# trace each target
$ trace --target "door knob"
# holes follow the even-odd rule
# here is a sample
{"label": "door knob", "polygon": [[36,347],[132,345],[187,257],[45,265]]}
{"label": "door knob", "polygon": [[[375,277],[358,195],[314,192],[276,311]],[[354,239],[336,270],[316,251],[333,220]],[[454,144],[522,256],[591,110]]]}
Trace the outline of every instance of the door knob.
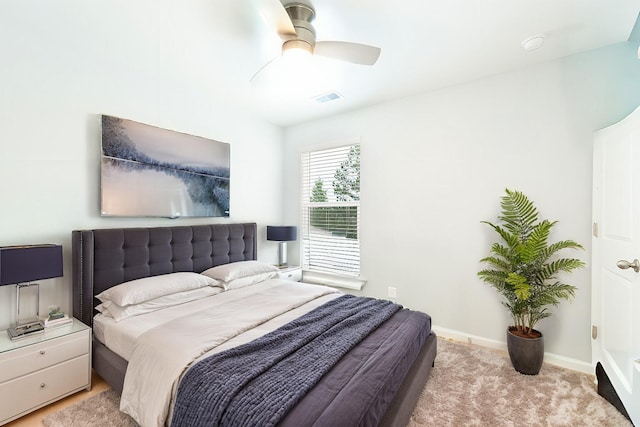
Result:
{"label": "door knob", "polygon": [[625,260],[621,260],[616,263],[617,267],[621,269],[626,269],[631,268],[636,272],[640,272],[640,262],[637,258],[633,260],[635,261],[631,262]]}

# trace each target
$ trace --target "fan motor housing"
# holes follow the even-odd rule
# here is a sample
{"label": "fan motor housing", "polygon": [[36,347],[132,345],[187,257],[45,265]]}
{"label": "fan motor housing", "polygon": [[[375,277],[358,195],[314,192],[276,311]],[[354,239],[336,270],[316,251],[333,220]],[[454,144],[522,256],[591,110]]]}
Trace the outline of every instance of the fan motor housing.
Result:
{"label": "fan motor housing", "polygon": [[[287,4],[284,6],[291,20],[296,32],[296,37],[283,43],[283,50],[291,48],[301,48],[312,52],[316,42],[316,33],[314,28],[311,23],[315,16],[315,12],[313,8],[305,4],[296,2]],[[305,44],[309,46],[304,46]]]}
{"label": "fan motor housing", "polygon": [[284,5],[285,9],[292,20],[300,20],[310,22],[314,19],[315,15],[315,10],[310,5],[299,2],[293,2]]}

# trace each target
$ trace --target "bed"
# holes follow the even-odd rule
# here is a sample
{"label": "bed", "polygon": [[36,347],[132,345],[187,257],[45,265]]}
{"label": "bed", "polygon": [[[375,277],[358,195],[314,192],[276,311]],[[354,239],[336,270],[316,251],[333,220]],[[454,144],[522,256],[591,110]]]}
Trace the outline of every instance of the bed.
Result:
{"label": "bed", "polygon": [[[73,316],[93,328],[93,368],[113,389],[122,394],[123,405],[142,425],[212,425],[210,414],[192,415],[219,398],[231,406],[240,404],[227,402],[230,391],[198,403],[194,398],[215,392],[210,385],[224,377],[225,387],[241,387],[229,380],[232,370],[247,370],[227,364],[240,362],[249,368],[263,363],[266,348],[273,352],[272,343],[293,347],[325,319],[342,316],[350,309],[355,315],[340,323],[351,322],[352,317],[377,317],[377,326],[351,326],[344,328],[351,337],[329,337],[328,332],[317,332],[326,342],[315,349],[306,341],[298,345],[306,351],[293,351],[277,369],[284,365],[290,371],[272,372],[250,382],[265,382],[268,390],[284,387],[283,391],[238,391],[259,416],[277,407],[274,424],[286,426],[315,425],[362,425],[405,426],[428,379],[436,354],[436,340],[428,315],[398,307],[387,301],[351,296],[330,288],[282,280],[269,271],[253,275],[249,286],[245,276],[238,279],[242,286],[232,287],[228,276],[217,278],[218,270],[233,271],[266,266],[257,261],[257,227],[255,223],[241,223],[166,227],[77,230],[72,232],[73,281]],[[135,313],[121,321],[105,318],[103,296],[137,281],[156,284],[161,279],[183,274],[201,276],[211,271],[215,283],[201,299],[139,315]],[[175,381],[162,370],[152,372],[153,366],[193,345],[196,356],[180,368]],[[158,418],[137,418],[135,406],[148,407],[150,401],[162,401],[144,394],[159,388],[169,401]],[[134,325],[129,347],[106,343],[111,327],[118,328],[127,323]],[[229,320],[250,318],[263,309],[270,312],[250,321],[255,328],[239,326]],[[222,424],[237,425],[258,422],[230,418],[226,412]],[[201,313],[219,317],[208,326],[198,317]],[[296,302],[274,302],[272,293],[285,298],[296,298]],[[308,374],[293,364],[296,357],[300,366],[314,365]],[[171,332],[180,324],[192,332]],[[354,341],[339,352],[335,349],[347,341]],[[250,411],[244,407],[237,412],[244,418]],[[149,322],[154,318],[170,331]],[[222,342],[218,350],[208,341]],[[275,381],[275,375],[286,376]],[[187,315],[176,313],[186,309]],[[144,382],[153,377],[150,385]]]}

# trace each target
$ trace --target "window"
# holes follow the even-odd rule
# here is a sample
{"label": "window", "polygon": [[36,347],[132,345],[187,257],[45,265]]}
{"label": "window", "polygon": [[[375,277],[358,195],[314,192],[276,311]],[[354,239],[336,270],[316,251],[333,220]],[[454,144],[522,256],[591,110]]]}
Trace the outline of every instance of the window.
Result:
{"label": "window", "polygon": [[303,268],[310,271],[332,273],[355,277],[360,275],[360,252],[359,233],[360,211],[360,144],[302,153],[302,201],[301,238],[303,249]]}

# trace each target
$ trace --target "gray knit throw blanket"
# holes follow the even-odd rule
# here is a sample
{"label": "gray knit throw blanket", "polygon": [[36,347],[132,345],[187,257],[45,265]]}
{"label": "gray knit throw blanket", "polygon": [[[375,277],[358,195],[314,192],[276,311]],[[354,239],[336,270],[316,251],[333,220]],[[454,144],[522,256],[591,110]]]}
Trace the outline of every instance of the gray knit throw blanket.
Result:
{"label": "gray knit throw blanket", "polygon": [[219,426],[272,426],[277,424],[299,400],[344,354],[402,307],[389,301],[345,295],[329,302],[272,332],[251,342],[211,356],[193,365],[184,375],[179,385],[171,423],[172,427]]}

